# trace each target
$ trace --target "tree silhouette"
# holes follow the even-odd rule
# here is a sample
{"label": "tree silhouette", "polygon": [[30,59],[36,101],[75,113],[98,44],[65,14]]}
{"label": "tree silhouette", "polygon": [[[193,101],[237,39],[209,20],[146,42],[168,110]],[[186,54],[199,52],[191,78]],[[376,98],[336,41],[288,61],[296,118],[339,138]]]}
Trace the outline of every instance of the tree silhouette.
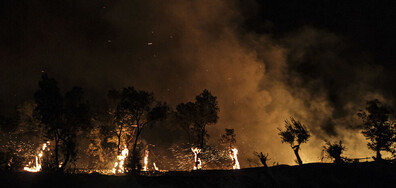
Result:
{"label": "tree silhouette", "polygon": [[344,150],[345,150],[345,146],[342,143],[342,141],[339,141],[339,143],[335,143],[333,144],[330,142],[326,142],[326,144],[327,145],[323,146],[323,151],[326,152],[326,153],[328,157],[333,159],[334,161],[334,163],[343,163],[344,161],[342,159],[341,155]]}
{"label": "tree silhouette", "polygon": [[189,102],[185,104],[183,103],[179,104],[177,107],[176,117],[180,122],[183,128],[187,133],[190,142],[191,142],[195,145],[199,145],[202,149],[205,145],[205,137],[209,137],[206,131],[206,126],[208,125],[217,123],[218,117],[219,108],[218,106],[217,97],[213,96],[209,91],[205,89],[200,95],[196,96],[196,100],[195,103]]}
{"label": "tree silhouette", "polygon": [[63,127],[62,124],[62,119],[63,99],[58,87],[56,80],[47,76],[47,74],[44,74],[39,82],[39,89],[34,95],[35,101],[37,105],[35,111],[37,116],[41,121],[45,128],[46,133],[46,137],[51,140],[54,140],[53,144],[54,144],[54,159],[55,166],[59,166],[59,147],[61,140],[61,131]]}
{"label": "tree silhouette", "polygon": [[[135,127],[134,134],[134,139],[133,146],[130,159],[128,162],[128,168],[130,169],[131,173],[135,173],[138,169],[140,159],[139,152],[137,152],[137,147],[138,141],[142,132],[148,125],[152,125],[158,121],[165,119],[169,110],[168,104],[156,102],[154,99],[153,93],[145,92],[147,91],[137,90],[133,87],[129,87],[123,89],[121,93],[121,99],[118,104],[116,112],[117,120],[124,124]],[[129,140],[126,144],[129,145]]]}
{"label": "tree silhouette", "polygon": [[207,125],[213,124],[217,123],[218,117],[219,108],[218,106],[217,97],[213,96],[209,91],[205,89],[201,94],[196,97],[196,101],[197,111],[198,112],[196,122],[196,126],[199,130],[200,128],[201,133],[199,137],[200,141],[200,146],[202,149],[205,145],[205,135],[207,135],[206,128]]}
{"label": "tree silhouette", "polygon": [[187,103],[182,103],[178,105],[177,104],[175,116],[176,120],[176,123],[180,125],[183,131],[186,133],[188,140],[189,143],[194,143],[194,140],[196,140],[195,136],[196,136],[193,131],[194,131],[194,123],[196,116],[196,108],[195,103],[189,102]]}
{"label": "tree silhouette", "polygon": [[80,130],[87,130],[91,128],[90,119],[91,121],[90,107],[88,101],[85,100],[84,97],[83,89],[79,87],[73,87],[72,90],[66,93],[64,99],[63,117],[64,125],[61,137],[65,145],[64,150],[64,161],[62,164],[62,171],[66,167],[69,162],[76,160],[77,150],[76,146],[77,142],[76,138]]}
{"label": "tree silhouette", "polygon": [[268,161],[271,159],[267,156],[269,156],[268,152],[265,156],[262,152],[258,153],[256,151],[255,155],[257,155],[257,156],[260,160],[260,162],[265,166],[263,167],[268,167],[267,165],[267,161]]}
{"label": "tree silhouette", "polygon": [[113,121],[115,128],[111,131],[116,135],[117,139],[117,155],[121,155],[121,141],[124,139],[125,144],[128,144],[133,138],[134,132],[133,132],[135,125],[135,124],[128,123],[128,121],[123,121],[128,117],[124,117],[128,114],[124,114],[120,107],[118,107],[118,106],[122,99],[121,93],[117,90],[110,90],[108,93],[108,97],[111,101],[109,112],[109,113],[112,117],[112,121]]}
{"label": "tree silhouette", "polygon": [[357,114],[363,121],[363,128],[362,133],[366,138],[366,139],[370,141],[368,144],[368,148],[376,152],[375,160],[382,160],[381,150],[382,151],[394,152],[392,146],[396,141],[396,136],[395,123],[390,121],[389,119],[392,110],[388,107],[384,106],[376,99],[375,100],[367,101],[366,107],[366,111],[361,111]]}
{"label": "tree silhouette", "polygon": [[304,125],[297,121],[292,117],[291,116],[290,121],[285,120],[285,129],[284,131],[279,128],[278,127],[279,133],[280,137],[281,135],[282,143],[289,143],[293,150],[296,156],[299,165],[302,165],[302,161],[299,155],[300,145],[303,143],[307,142],[310,137],[310,133],[309,132]]}
{"label": "tree silhouette", "polygon": [[[76,136],[79,130],[88,128],[90,117],[88,102],[84,100],[82,88],[74,87],[71,91],[67,92],[64,98],[60,92],[55,79],[49,78],[45,73],[39,83],[39,88],[34,95],[35,101],[37,105],[35,109],[35,115],[41,122],[44,126],[45,132],[45,137],[51,141],[51,145],[54,145],[54,153],[51,157],[51,159],[45,160],[53,163],[45,165],[50,169],[47,170],[63,171],[69,162],[75,159],[76,155]],[[60,154],[62,154],[63,162],[60,162],[61,158]]]}

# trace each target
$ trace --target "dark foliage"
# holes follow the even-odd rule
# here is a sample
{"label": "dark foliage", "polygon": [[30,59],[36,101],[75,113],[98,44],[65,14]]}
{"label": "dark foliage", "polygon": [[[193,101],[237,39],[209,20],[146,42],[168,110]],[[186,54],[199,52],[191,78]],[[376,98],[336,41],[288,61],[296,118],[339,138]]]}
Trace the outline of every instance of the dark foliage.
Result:
{"label": "dark foliage", "polygon": [[[139,162],[139,157],[133,155],[138,155],[137,147],[139,139],[143,130],[148,126],[154,125],[156,123],[166,118],[169,110],[169,106],[165,103],[155,102],[153,93],[141,90],[137,90],[133,87],[127,87],[129,88],[124,88],[120,94],[118,94],[115,92],[110,92],[109,95],[115,97],[119,96],[120,98],[116,108],[115,117],[116,123],[120,125],[120,131],[118,136],[120,137],[122,133],[122,126],[126,125],[134,128],[130,138],[128,139],[126,144],[129,149],[129,145],[134,137],[134,141],[132,147],[132,151],[128,161],[130,170],[135,171],[139,168],[136,167],[141,164]],[[130,173],[135,174],[135,172]]]}
{"label": "dark foliage", "polygon": [[292,117],[291,116],[290,121],[285,120],[285,130],[278,129],[282,140],[282,143],[289,143],[293,150],[296,156],[299,165],[302,165],[302,161],[300,157],[298,152],[301,144],[307,142],[311,136],[309,132],[305,126],[298,121]]}
{"label": "dark foliage", "polygon": [[367,101],[366,107],[366,111],[361,111],[357,114],[363,121],[363,128],[362,133],[366,138],[366,139],[370,141],[368,144],[368,148],[376,152],[375,160],[382,160],[381,151],[395,152],[393,147],[396,141],[396,131],[394,122],[390,121],[390,117],[392,113],[392,109],[388,107],[383,105],[376,99],[375,100]]}
{"label": "dark foliage", "polygon": [[209,91],[205,89],[200,95],[196,96],[196,101],[194,102],[182,103],[176,106],[176,117],[179,121],[181,126],[188,136],[189,142],[201,148],[205,147],[205,139],[210,136],[207,134],[206,127],[208,125],[217,123],[219,110],[217,99],[217,97],[212,95]]}
{"label": "dark foliage", "polygon": [[345,146],[342,143],[342,141],[339,141],[339,143],[335,143],[333,144],[330,142],[326,142],[326,144],[327,145],[323,146],[323,150],[329,158],[333,159],[334,163],[342,163],[344,162],[342,157],[341,156],[342,152],[345,150]]}
{"label": "dark foliage", "polygon": [[125,169],[126,173],[133,176],[139,175],[141,171],[142,167],[142,148],[137,146],[127,158],[126,160]]}
{"label": "dark foliage", "polygon": [[74,161],[76,158],[76,137],[79,130],[83,130],[89,128],[90,118],[89,104],[84,98],[82,89],[78,87],[74,87],[71,91],[67,92],[64,97],[60,92],[55,79],[50,78],[45,73],[39,83],[39,88],[34,95],[35,101],[37,105],[35,109],[35,116],[40,120],[44,127],[45,133],[45,137],[50,140],[54,150],[52,154],[45,157],[49,158],[43,162],[49,162],[52,164],[42,164],[49,168],[43,168],[43,170],[63,172],[68,163]]}

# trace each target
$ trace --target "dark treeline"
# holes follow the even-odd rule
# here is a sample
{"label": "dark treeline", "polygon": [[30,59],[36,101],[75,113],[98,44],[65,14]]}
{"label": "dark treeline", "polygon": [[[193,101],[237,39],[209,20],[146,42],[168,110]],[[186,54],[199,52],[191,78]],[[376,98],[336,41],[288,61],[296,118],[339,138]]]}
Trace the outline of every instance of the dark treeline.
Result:
{"label": "dark treeline", "polygon": [[[83,88],[74,87],[69,91],[62,93],[55,79],[43,74],[32,100],[28,100],[17,107],[17,117],[13,118],[0,116],[1,134],[1,170],[21,170],[28,165],[33,166],[39,162],[42,171],[51,173],[58,172],[75,172],[79,169],[96,170],[108,170],[113,169],[114,173],[123,172],[138,174],[142,169],[144,155],[150,155],[149,169],[154,168],[155,163],[164,169],[179,170],[190,170],[193,165],[191,147],[197,147],[203,151],[198,155],[205,161],[208,168],[223,168],[231,169],[236,160],[229,157],[237,146],[237,137],[234,129],[225,129],[225,133],[218,138],[220,144],[212,146],[207,144],[209,137],[206,127],[215,125],[219,118],[219,108],[216,96],[206,89],[196,96],[195,100],[178,104],[174,109],[164,101],[158,101],[155,97],[154,93],[137,89],[132,86],[108,91],[107,100],[103,102],[106,110],[94,109],[85,97]],[[394,161],[396,154],[396,126],[392,109],[379,101],[375,99],[367,102],[365,109],[356,113],[363,123],[361,127],[362,133],[368,141],[368,147],[377,154],[372,158],[376,161]],[[303,165],[303,160],[300,156],[301,145],[309,141],[311,133],[303,123],[291,117],[290,120],[285,120],[284,129],[279,129],[279,135],[282,142],[290,145],[296,157],[296,161],[299,165]],[[322,156],[331,159],[337,164],[354,161],[341,155],[347,148],[341,141],[334,143],[326,141]],[[255,152],[255,156],[266,168],[269,160],[269,154]],[[125,149],[129,153],[123,166],[119,158],[124,155]],[[381,155],[385,152],[389,152],[393,156],[385,158]]]}
{"label": "dark treeline", "polygon": [[[209,135],[206,130],[207,126],[217,122],[219,109],[216,97],[205,89],[201,94],[197,95],[195,101],[178,104],[175,111],[164,102],[156,100],[153,93],[137,89],[132,86],[116,90],[111,90],[107,93],[106,110],[92,109],[88,100],[84,98],[84,90],[79,87],[74,87],[65,93],[61,93],[56,80],[43,74],[33,98],[18,106],[18,116],[14,118],[8,118],[1,116],[1,140],[2,144],[1,153],[3,169],[21,170],[37,153],[45,142],[48,149],[44,150],[42,161],[42,170],[49,172],[69,172],[75,168],[94,169],[111,169],[124,148],[128,148],[129,154],[124,167],[128,172],[135,173],[141,169],[142,157],[146,149],[155,150],[158,143],[158,148],[166,148],[166,152],[159,149],[155,158],[158,158],[157,165],[168,166],[160,162],[161,153],[166,153],[173,145],[172,141],[184,144],[184,148],[196,147],[205,148]],[[153,135],[144,133],[152,131],[155,126],[161,135],[157,136],[158,132],[153,131]],[[118,173],[120,166],[119,162],[114,168]]]}

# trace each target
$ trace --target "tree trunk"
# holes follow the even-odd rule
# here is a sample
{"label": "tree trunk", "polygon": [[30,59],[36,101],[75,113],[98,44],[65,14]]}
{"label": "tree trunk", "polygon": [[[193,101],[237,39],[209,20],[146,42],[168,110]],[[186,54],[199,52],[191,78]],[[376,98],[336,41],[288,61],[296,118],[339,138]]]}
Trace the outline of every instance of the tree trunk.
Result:
{"label": "tree trunk", "polygon": [[61,167],[60,170],[61,168],[61,172],[64,172],[65,167],[68,163],[70,159],[70,155],[71,155],[68,149],[67,150],[66,156],[64,162]]}
{"label": "tree trunk", "polygon": [[262,162],[265,168],[269,168],[268,167],[265,161],[263,162]]}
{"label": "tree trunk", "polygon": [[117,148],[118,146],[117,150],[118,148],[117,152],[117,155],[120,155],[121,153],[120,144],[121,140],[121,136],[123,127],[123,124],[121,124],[120,131],[118,135],[117,133],[118,141]]}
{"label": "tree trunk", "polygon": [[293,150],[295,154],[299,165],[302,165],[303,164],[298,152],[299,150],[299,145],[296,146],[295,147],[294,145]]}
{"label": "tree trunk", "polygon": [[[117,140],[118,138],[117,147],[117,156],[119,156],[121,154],[121,150],[120,146],[121,142],[121,138],[123,126],[123,124],[121,124],[119,133],[118,135],[116,131]],[[118,162],[116,168],[115,166],[116,172],[117,174],[119,170],[120,169],[119,164]],[[118,157],[117,158],[118,161]]]}
{"label": "tree trunk", "polygon": [[139,135],[139,131],[138,131],[135,139],[132,151],[132,155],[136,150],[137,144]]}
{"label": "tree trunk", "polygon": [[59,160],[58,156],[59,150],[58,145],[59,147],[59,136],[57,131],[56,129],[55,136],[55,150],[54,148],[55,152],[54,150],[55,154],[55,165],[56,165],[55,169],[57,169],[59,165]]}
{"label": "tree trunk", "polygon": [[203,126],[201,130],[200,144],[200,148],[203,149],[205,145],[204,137],[205,135],[205,126]]}
{"label": "tree trunk", "polygon": [[258,153],[258,156],[261,162],[264,166],[265,167],[267,168],[268,167],[266,163],[266,162],[268,159],[268,153],[267,156],[263,155],[263,154],[261,151],[259,155]]}
{"label": "tree trunk", "polygon": [[374,160],[382,160],[382,156],[379,149],[378,151],[377,149],[376,154],[376,159]]}
{"label": "tree trunk", "polygon": [[335,157],[334,163],[339,164],[344,162],[341,157]]}
{"label": "tree trunk", "polygon": [[138,157],[134,155],[138,153],[136,153],[137,143],[141,132],[142,131],[138,128],[137,127],[137,132],[135,140],[133,146],[132,153],[131,151],[132,157],[131,165],[132,169],[131,170],[133,175],[136,175],[137,170],[138,171],[140,171],[136,169],[138,161],[137,162]]}

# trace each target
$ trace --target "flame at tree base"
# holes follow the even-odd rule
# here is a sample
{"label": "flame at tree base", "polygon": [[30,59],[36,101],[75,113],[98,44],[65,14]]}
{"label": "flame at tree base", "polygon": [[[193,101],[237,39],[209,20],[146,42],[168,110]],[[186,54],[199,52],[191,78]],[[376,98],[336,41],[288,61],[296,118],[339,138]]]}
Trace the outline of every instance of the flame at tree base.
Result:
{"label": "flame at tree base", "polygon": [[145,153],[144,162],[143,171],[148,171],[148,162],[149,152],[146,148]]}
{"label": "flame at tree base", "polygon": [[234,148],[232,148],[230,152],[230,156],[233,162],[233,169],[240,169],[240,166],[237,155],[238,155],[238,149]]}
{"label": "flame at tree base", "polygon": [[126,146],[124,146],[124,148],[121,153],[122,154],[117,156],[117,161],[115,163],[113,170],[112,169],[113,174],[120,173],[124,173],[125,169],[124,171],[124,164],[125,160],[128,155],[129,152]]}
{"label": "flame at tree base", "polygon": [[200,154],[201,149],[200,149],[196,147],[197,148],[191,148],[191,149],[194,154],[194,166],[193,170],[198,170],[202,168],[202,165],[201,160],[198,156],[199,152]]}
{"label": "flame at tree base", "polygon": [[[128,148],[125,145],[120,154],[117,158],[112,169],[94,169],[87,170],[81,169],[80,173],[92,173],[96,172],[97,173],[110,175],[111,174],[119,174],[117,175],[124,174],[126,171],[124,165],[125,165],[125,161],[128,156],[129,152]],[[34,159],[30,161],[28,165],[23,168],[24,171],[33,172],[40,172],[42,169],[42,165],[44,154],[44,152],[49,151],[48,149],[49,142],[42,145]],[[143,165],[142,170],[143,174],[148,175],[158,175],[157,173],[169,172],[167,170],[160,170],[156,163],[152,161],[152,169],[149,165],[149,150],[146,149],[143,161]],[[200,157],[201,155],[201,149],[197,147],[194,147],[190,149],[194,154],[194,163],[193,170],[202,170],[202,162]],[[238,149],[232,147],[229,152],[229,156],[232,161],[232,169],[240,169],[240,165],[238,159]]]}
{"label": "flame at tree base", "polygon": [[30,163],[28,165],[24,167],[24,171],[33,172],[37,172],[41,171],[42,165],[42,159],[44,152],[47,147],[47,143],[48,143],[49,145],[49,141],[46,143],[43,144],[39,153],[35,157],[35,161],[34,163],[36,164],[32,167],[28,167],[31,166],[32,162],[28,162]]}

